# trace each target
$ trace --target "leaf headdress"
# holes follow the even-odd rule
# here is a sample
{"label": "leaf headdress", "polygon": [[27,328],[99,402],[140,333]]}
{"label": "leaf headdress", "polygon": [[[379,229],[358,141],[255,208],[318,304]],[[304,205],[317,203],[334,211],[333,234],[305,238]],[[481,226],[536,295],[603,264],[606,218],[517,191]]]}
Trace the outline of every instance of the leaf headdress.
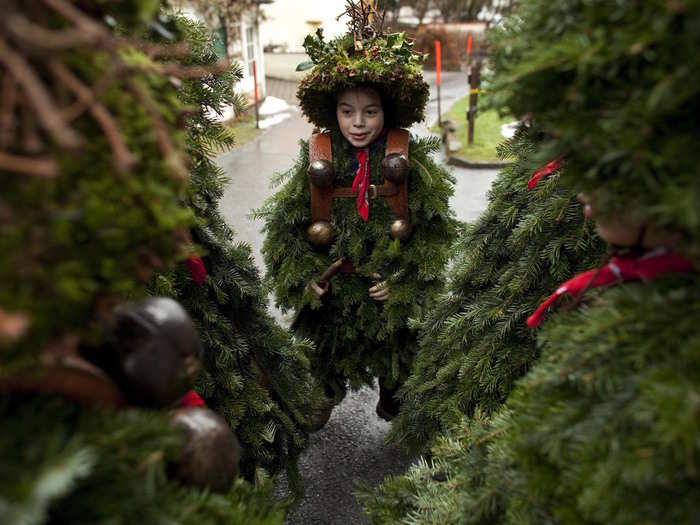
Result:
{"label": "leaf headdress", "polygon": [[377,9],[377,0],[356,2],[348,0],[345,12],[349,18],[347,34],[327,42],[320,27],[315,34],[305,37],[304,48],[311,61],[300,65],[298,69],[311,69],[310,73],[301,81],[297,94],[303,112],[313,124],[324,129],[337,126],[335,111],[337,94],[346,89],[363,86],[371,86],[379,92],[383,102],[388,126],[406,127],[423,120],[425,107],[429,97],[429,88],[422,76],[422,66],[425,56],[414,52],[412,42],[402,33],[385,34],[383,30],[384,12]]}

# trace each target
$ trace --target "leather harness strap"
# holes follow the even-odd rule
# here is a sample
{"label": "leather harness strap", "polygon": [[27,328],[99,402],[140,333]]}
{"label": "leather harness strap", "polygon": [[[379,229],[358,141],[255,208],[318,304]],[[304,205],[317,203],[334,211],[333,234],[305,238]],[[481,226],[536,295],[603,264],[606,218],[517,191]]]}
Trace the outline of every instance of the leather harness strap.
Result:
{"label": "leather harness strap", "polygon": [[[409,221],[408,194],[408,177],[404,177],[402,182],[396,183],[386,179],[383,187],[387,188],[386,200],[394,213],[396,219]],[[393,154],[403,155],[407,160],[409,157],[409,133],[406,129],[394,128],[389,131],[387,139],[385,158]]]}
{"label": "leather harness strap", "polygon": [[[408,179],[407,177],[399,184],[386,179],[383,185],[370,185],[370,198],[384,197],[394,213],[396,219],[409,220],[408,197]],[[310,183],[312,222],[323,221],[330,222],[333,198],[357,198],[357,193],[353,192],[351,187],[328,188],[322,188]],[[326,160],[332,164],[332,151],[330,133],[313,133],[309,142],[309,160],[310,164],[318,160]],[[385,157],[394,154],[404,155],[408,159],[409,137],[409,132],[403,129],[395,128],[388,131],[387,137]]]}
{"label": "leather harness strap", "polygon": [[[321,188],[310,182],[311,202],[311,210],[312,222],[323,221],[329,222],[331,217],[334,189],[332,186],[325,188]],[[326,160],[332,164],[332,150],[330,132],[312,134],[309,143],[309,156],[310,164],[318,160]]]}

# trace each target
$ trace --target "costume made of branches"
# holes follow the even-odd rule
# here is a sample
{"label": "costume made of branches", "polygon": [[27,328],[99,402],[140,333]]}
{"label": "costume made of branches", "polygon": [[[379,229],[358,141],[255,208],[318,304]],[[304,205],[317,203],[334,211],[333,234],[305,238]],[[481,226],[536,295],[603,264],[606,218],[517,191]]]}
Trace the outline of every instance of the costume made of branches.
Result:
{"label": "costume made of branches", "polygon": [[[307,172],[309,162],[307,142],[302,142],[299,158],[295,166],[279,178],[287,183],[257,212],[265,221],[266,238],[263,249],[268,283],[275,293],[276,301],[284,310],[303,311],[296,328],[297,336],[312,338],[317,344],[316,353],[311,356],[313,374],[342,396],[346,377],[354,387],[371,382],[373,376],[399,382],[406,377],[415,349],[415,339],[406,325],[410,318],[418,317],[428,301],[443,285],[441,276],[450,242],[455,236],[456,222],[448,206],[454,180],[450,174],[433,162],[429,155],[440,146],[435,138],[410,141],[409,205],[413,232],[409,241],[393,240],[388,233],[393,217],[392,210],[383,198],[371,200],[368,223],[359,216],[355,199],[336,199],[333,205],[332,222],[337,235],[330,248],[314,249],[307,239],[306,231],[311,221],[309,184]],[[357,167],[352,149],[337,130],[332,130],[334,168],[337,174],[336,187],[351,186]],[[351,261],[357,270],[354,274],[340,273],[330,281],[329,290],[322,302],[306,286],[339,258]],[[369,147],[371,183],[378,185],[384,181],[379,165],[384,157],[384,143],[379,140]],[[374,282],[370,276],[376,272],[386,278],[391,292],[389,300],[382,304],[371,299],[367,292]]]}

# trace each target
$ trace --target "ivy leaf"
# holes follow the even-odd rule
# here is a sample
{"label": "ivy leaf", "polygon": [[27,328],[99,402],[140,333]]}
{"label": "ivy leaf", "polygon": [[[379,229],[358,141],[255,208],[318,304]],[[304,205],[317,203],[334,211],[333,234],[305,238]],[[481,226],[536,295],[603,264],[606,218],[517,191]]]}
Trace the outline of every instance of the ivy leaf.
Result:
{"label": "ivy leaf", "polygon": [[403,46],[405,39],[405,33],[398,33],[390,35],[387,39],[387,46],[394,49],[399,49]]}

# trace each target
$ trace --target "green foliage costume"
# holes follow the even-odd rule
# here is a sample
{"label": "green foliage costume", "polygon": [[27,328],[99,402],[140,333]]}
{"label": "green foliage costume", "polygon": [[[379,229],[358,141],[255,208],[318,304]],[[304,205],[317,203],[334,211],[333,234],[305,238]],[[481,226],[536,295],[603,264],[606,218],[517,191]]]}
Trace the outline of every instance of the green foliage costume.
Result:
{"label": "green foliage costume", "polygon": [[411,376],[404,385],[402,411],[392,425],[391,437],[418,449],[457,422],[463,414],[472,414],[477,404],[485,414],[498,409],[507,397],[515,380],[524,375],[538,357],[534,334],[523,322],[545,295],[574,274],[596,265],[603,250],[603,245],[583,217],[582,210],[573,193],[559,182],[560,170],[538,183],[532,190],[528,189],[528,181],[537,167],[532,160],[542,139],[536,140],[536,132],[523,127],[512,141],[502,144],[499,152],[503,158],[512,158],[513,163],[503,170],[490,191],[488,208],[453,248],[455,256],[450,273],[449,292],[440,298],[420,324],[420,347]]}
{"label": "green foliage costume", "polygon": [[[123,393],[121,381],[88,361],[120,358],[108,338],[124,337],[127,356],[150,356],[155,347],[108,329],[116,303],[147,297],[147,280],[187,256],[186,232],[194,223],[193,211],[181,205],[186,193],[186,134],[181,127],[187,107],[180,100],[181,79],[202,76],[202,71],[187,69],[172,20],[161,14],[159,2],[10,2],[3,5],[7,22],[0,23],[0,84],[2,92],[2,136],[0,140],[0,249],[0,473],[0,522],[7,525],[131,523],[155,524],[280,524],[284,515],[266,500],[269,486],[262,491],[239,479],[220,493],[191,486],[177,477],[186,446],[183,433],[166,411],[109,403]],[[181,355],[163,354],[178,366]],[[171,348],[161,333],[155,340]],[[148,377],[149,368],[138,370]]]}
{"label": "green foliage costume", "polygon": [[[337,237],[327,248],[314,248],[305,234],[311,222],[308,142],[302,142],[298,161],[292,169],[278,178],[284,185],[257,214],[265,220],[266,239],[263,250],[270,284],[280,305],[286,310],[296,310],[295,333],[316,342],[316,351],[311,356],[313,373],[325,387],[328,394],[342,399],[348,379],[353,388],[372,383],[372,376],[378,376],[383,386],[394,388],[407,376],[416,346],[415,336],[407,326],[408,319],[418,317],[431,297],[442,288],[441,274],[447,259],[448,247],[456,232],[456,223],[448,206],[454,180],[446,171],[434,163],[430,155],[439,148],[438,139],[410,139],[408,158],[410,163],[408,204],[413,231],[409,241],[390,238],[389,227],[395,217],[384,198],[371,199],[368,223],[358,215],[356,199],[334,199],[331,222]],[[319,30],[316,38],[308,37],[304,45],[313,61],[313,70],[300,86],[298,94],[302,109],[314,124],[330,129],[336,187],[350,187],[358,167],[352,148],[340,133],[335,116],[335,96],[350,86],[374,86],[381,95],[386,117],[386,127],[409,124],[422,118],[428,90],[420,72],[420,59],[411,52],[411,44],[401,35],[386,36],[370,29],[355,42],[350,34],[327,43]],[[329,291],[322,301],[306,289],[309,282],[316,280],[333,262],[340,259],[351,262],[355,271],[338,275],[331,280]],[[369,147],[370,183],[380,186],[384,181],[381,165],[385,152],[385,142],[380,139]],[[376,272],[388,281],[391,297],[384,305],[374,301],[367,294]]]}
{"label": "green foliage costume", "polygon": [[[218,202],[223,193],[225,174],[212,160],[218,151],[231,146],[233,139],[230,129],[211,118],[227,104],[239,108],[244,104],[234,93],[234,84],[240,77],[240,68],[234,67],[224,73],[185,82],[180,91],[181,100],[189,106],[201,108],[189,118],[187,147],[192,163],[187,203],[198,221],[192,232],[193,239],[203,252],[203,262],[208,277],[199,285],[182,265],[175,270],[158,276],[152,286],[154,294],[174,296],[183,304],[197,324],[204,347],[203,372],[196,389],[209,406],[225,418],[239,439],[243,450],[241,469],[248,479],[252,479],[257,468],[263,468],[270,474],[286,467],[289,479],[297,490],[296,458],[307,442],[307,421],[311,403],[310,380],[303,342],[293,343],[289,334],[268,314],[259,276],[248,245],[236,242],[233,233],[219,212]],[[217,61],[208,29],[178,17],[178,24],[187,35],[190,49],[187,65],[208,67]]]}
{"label": "green foliage costume", "polygon": [[[700,191],[697,162],[698,127],[691,121],[700,103],[700,85],[690,78],[697,75],[700,2],[556,2],[533,0],[520,3],[518,14],[495,39],[496,80],[502,104],[519,115],[527,113],[552,136],[540,150],[543,160],[565,153],[566,165],[559,181],[594,196],[599,226],[621,217],[680,233],[681,241],[675,244],[676,255],[687,259],[685,271],[652,276],[640,282],[625,282],[624,271],[614,286],[587,290],[579,303],[550,314],[537,334],[540,361],[514,387],[503,409],[488,419],[480,414],[451,428],[435,448],[434,466],[420,465],[406,476],[388,480],[382,491],[365,499],[373,523],[484,523],[569,524],[694,523],[700,510],[698,420],[695,410],[700,382],[700,294],[697,198]],[[631,260],[636,264],[652,258],[649,253]]]}

